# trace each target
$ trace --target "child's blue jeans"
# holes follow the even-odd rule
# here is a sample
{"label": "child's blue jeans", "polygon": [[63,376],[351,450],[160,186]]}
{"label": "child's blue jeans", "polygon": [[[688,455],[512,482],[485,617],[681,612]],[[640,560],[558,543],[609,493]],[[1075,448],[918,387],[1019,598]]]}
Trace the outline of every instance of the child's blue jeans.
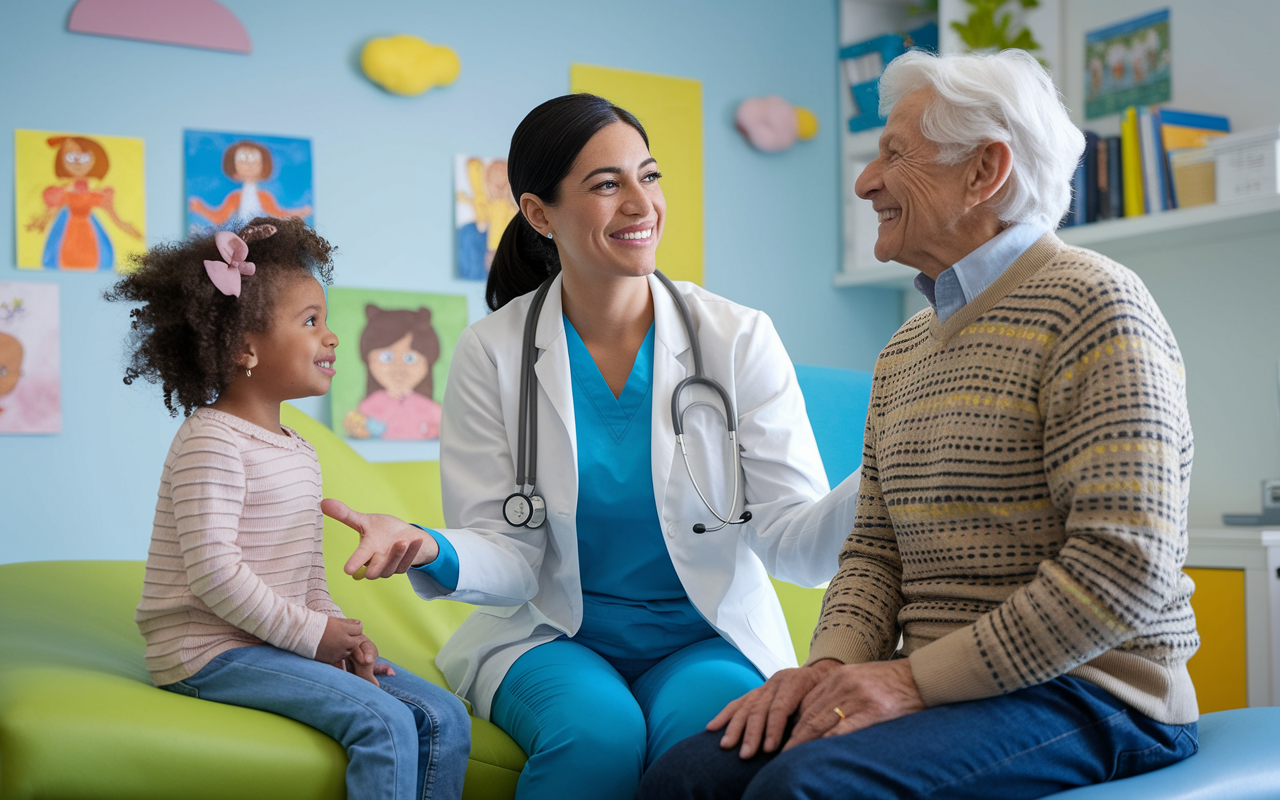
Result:
{"label": "child's blue jeans", "polygon": [[460,799],[470,748],[470,717],[461,701],[449,692],[395,665],[396,676],[378,675],[381,688],[343,670],[268,645],[240,647],[220,654],[190,678],[161,687],[179,694],[272,712],[301,722],[337,740],[347,752],[346,789],[349,800],[426,800],[430,798]]}

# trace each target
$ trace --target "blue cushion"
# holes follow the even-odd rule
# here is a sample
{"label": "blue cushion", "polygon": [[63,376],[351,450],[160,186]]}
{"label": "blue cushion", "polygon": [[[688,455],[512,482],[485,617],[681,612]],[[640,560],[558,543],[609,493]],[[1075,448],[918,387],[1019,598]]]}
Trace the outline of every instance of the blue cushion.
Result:
{"label": "blue cushion", "polygon": [[1141,800],[1147,798],[1163,800],[1207,800],[1221,798],[1236,800],[1260,800],[1280,797],[1280,759],[1276,755],[1276,745],[1280,740],[1280,707],[1260,707],[1216,712],[1203,715],[1199,723],[1200,750],[1196,755],[1164,769],[1128,779],[1058,793],[1050,796],[1054,800]]}
{"label": "blue cushion", "polygon": [[871,390],[872,373],[868,372],[818,366],[796,365],[796,373],[830,485],[834,487],[861,467],[864,429]]}

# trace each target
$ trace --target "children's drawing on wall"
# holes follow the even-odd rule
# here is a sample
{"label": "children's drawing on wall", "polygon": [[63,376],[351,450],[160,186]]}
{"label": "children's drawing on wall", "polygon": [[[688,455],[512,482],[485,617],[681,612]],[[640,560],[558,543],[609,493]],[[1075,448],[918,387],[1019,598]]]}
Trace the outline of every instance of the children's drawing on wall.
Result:
{"label": "children's drawing on wall", "polygon": [[504,230],[518,209],[512,197],[507,175],[506,159],[485,160],[474,156],[458,155],[455,159],[455,184],[456,192],[455,215],[458,273],[461,279],[486,280],[491,262]]}
{"label": "children's drawing on wall", "polygon": [[58,284],[15,282],[0,282],[0,433],[58,433],[61,427],[59,319]]}
{"label": "children's drawing on wall", "polygon": [[332,428],[351,439],[413,440],[438,439],[444,386],[453,349],[467,323],[466,298],[460,296],[339,288],[329,291],[329,325],[341,339],[336,376],[331,392]]}
{"label": "children's drawing on wall", "polygon": [[258,216],[299,217],[314,225],[311,143],[305,139],[187,130],[185,134],[185,159],[188,233],[195,234],[219,228],[236,228]]}
{"label": "children's drawing on wall", "polygon": [[143,139],[27,130],[15,130],[15,199],[18,266],[22,268],[93,271],[127,266],[129,256],[145,249],[145,207]]}
{"label": "children's drawing on wall", "polygon": [[1169,10],[1167,8],[1086,33],[1085,66],[1086,120],[1122,111],[1129,106],[1148,105],[1169,101],[1171,97],[1171,59]]}

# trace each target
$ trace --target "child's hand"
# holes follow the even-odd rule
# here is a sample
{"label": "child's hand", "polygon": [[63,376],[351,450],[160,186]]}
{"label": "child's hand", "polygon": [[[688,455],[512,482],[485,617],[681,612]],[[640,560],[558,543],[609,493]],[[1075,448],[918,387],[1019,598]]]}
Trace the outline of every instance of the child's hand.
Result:
{"label": "child's hand", "polygon": [[347,669],[356,675],[372,683],[376,686],[380,685],[375,675],[385,675],[392,676],[396,674],[393,668],[385,662],[377,663],[378,648],[368,637],[362,637],[362,640],[347,660]]}
{"label": "child's hand", "polygon": [[335,617],[329,617],[326,623],[325,631],[319,644],[314,659],[323,663],[333,664],[346,660],[363,641],[367,641],[362,632],[362,624],[357,620]]}

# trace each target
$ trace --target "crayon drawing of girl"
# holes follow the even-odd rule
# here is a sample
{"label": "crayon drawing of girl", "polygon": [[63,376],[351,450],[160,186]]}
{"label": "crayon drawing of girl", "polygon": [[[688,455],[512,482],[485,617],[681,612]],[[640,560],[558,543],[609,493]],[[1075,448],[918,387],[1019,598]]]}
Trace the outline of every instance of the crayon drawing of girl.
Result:
{"label": "crayon drawing of girl", "polygon": [[432,368],[440,356],[441,348],[438,336],[431,323],[431,310],[422,306],[416,310],[387,310],[369,303],[365,308],[367,323],[360,339],[360,354],[368,369],[366,396],[344,419],[344,429],[352,438],[415,439],[434,439],[439,437],[441,406],[433,398]]}
{"label": "crayon drawing of girl", "polygon": [[57,136],[47,139],[47,144],[56,150],[54,170],[56,178],[69,180],[45,188],[41,194],[46,209],[28,223],[27,230],[42,232],[52,224],[43,248],[41,266],[69,270],[86,270],[109,269],[114,265],[114,250],[111,240],[102,225],[92,212],[100,208],[122,232],[140,240],[143,234],[132,225],[119,217],[114,207],[115,191],[111,186],[100,184],[95,190],[90,182],[104,179],[110,167],[109,159],[103,146],[89,137]]}
{"label": "crayon drawing of girl", "polygon": [[260,143],[242,139],[225,148],[222,159],[222,170],[228,178],[242,186],[238,189],[231,191],[217,207],[210,206],[198,196],[189,197],[189,209],[220,227],[230,222],[234,225],[243,225],[253,218],[265,215],[279,218],[296,217],[305,219],[313,213],[310,205],[290,209],[281,207],[272,193],[259,185],[272,177],[273,163],[270,150]]}

